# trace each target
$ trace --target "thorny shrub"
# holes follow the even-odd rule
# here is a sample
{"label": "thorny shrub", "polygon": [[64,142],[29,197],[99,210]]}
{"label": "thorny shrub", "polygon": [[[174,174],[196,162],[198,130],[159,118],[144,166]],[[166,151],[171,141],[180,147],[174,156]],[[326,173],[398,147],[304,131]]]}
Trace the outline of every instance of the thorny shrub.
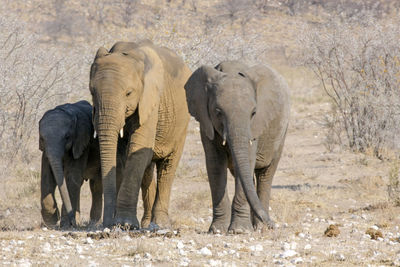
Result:
{"label": "thorny shrub", "polygon": [[28,164],[33,159],[33,148],[37,153],[37,122],[46,110],[64,102],[72,92],[83,86],[76,78],[79,72],[78,65],[71,56],[49,48],[45,49],[39,48],[38,38],[31,32],[24,31],[24,25],[8,19],[0,18],[0,60],[0,159],[4,165],[18,160]]}
{"label": "thorny shrub", "polygon": [[[342,22],[332,22],[316,30],[315,28],[306,30],[301,39],[303,47],[301,63],[311,68],[321,83],[324,90],[332,101],[332,113],[326,116],[326,126],[328,126],[328,139],[335,140],[341,144],[345,143],[353,150],[363,152],[371,149],[378,158],[382,157],[382,150],[391,147],[398,148],[399,141],[400,109],[400,44],[399,40],[400,26],[399,22],[393,22],[384,24],[368,16],[361,24],[350,21]],[[345,133],[343,139],[341,133]]]}

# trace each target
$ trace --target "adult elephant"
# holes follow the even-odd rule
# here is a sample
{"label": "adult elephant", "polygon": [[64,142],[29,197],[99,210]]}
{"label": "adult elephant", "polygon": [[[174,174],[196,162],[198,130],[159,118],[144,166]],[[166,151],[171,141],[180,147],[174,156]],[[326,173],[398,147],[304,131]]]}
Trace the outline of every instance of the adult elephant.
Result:
{"label": "adult elephant", "polygon": [[[195,71],[185,85],[189,110],[190,114],[200,122],[201,138],[206,158],[206,165],[212,195],[213,209],[213,220],[208,232],[214,233],[228,231],[238,233],[260,228],[265,224],[269,227],[273,227],[273,222],[269,216],[269,204],[271,185],[281,154],[289,121],[289,97],[288,86],[281,76],[269,67],[260,65],[249,67],[238,61],[226,61],[213,68],[205,65]],[[235,192],[232,207],[229,200],[227,190],[227,167],[235,178]],[[253,180],[254,172],[256,176],[257,190]],[[249,203],[254,214],[252,219],[250,215],[250,208]]]}
{"label": "adult elephant", "polygon": [[[145,40],[138,43],[126,42],[118,42],[108,52],[104,47],[99,48],[91,68],[90,79],[90,91],[93,97],[94,111],[94,125],[99,138],[104,196],[104,205],[103,226],[109,226],[115,224],[128,225],[132,228],[139,228],[136,212],[139,192],[141,185],[144,205],[144,214],[142,220],[142,227],[147,227],[151,221],[161,227],[169,227],[168,207],[172,183],[183,148],[189,116],[183,87],[191,72],[182,60],[173,52],[167,48],[155,46],[151,41]],[[118,133],[128,141],[122,183],[117,195],[115,178],[116,152],[118,137]],[[155,164],[157,168],[157,184],[153,179],[153,171]]]}
{"label": "adult elephant", "polygon": [[55,227],[60,217],[59,213],[54,195],[56,186],[58,186],[62,200],[62,208],[60,226],[64,227],[75,226],[79,217],[80,209],[80,190],[84,179],[89,179],[92,196],[92,204],[90,214],[90,218],[92,222],[96,223],[101,220],[102,206],[102,186],[100,172],[99,143],[93,139],[92,110],[92,106],[86,101],[80,101],[76,103],[60,105],[46,112],[41,119],[39,123],[39,149],[43,152],[42,156],[41,179],[41,212],[44,223],[50,227]]}

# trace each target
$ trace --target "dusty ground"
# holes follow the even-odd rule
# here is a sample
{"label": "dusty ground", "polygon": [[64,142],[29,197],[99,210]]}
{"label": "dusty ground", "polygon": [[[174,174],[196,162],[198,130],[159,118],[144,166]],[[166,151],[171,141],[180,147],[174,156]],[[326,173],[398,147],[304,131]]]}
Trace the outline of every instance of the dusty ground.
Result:
{"label": "dusty ground", "polygon": [[[326,100],[315,88],[312,83],[305,87],[297,72],[282,69],[292,88],[292,119],[285,149],[273,185],[270,213],[277,223],[276,229],[260,233],[240,235],[210,235],[206,233],[212,217],[211,201],[204,164],[204,158],[196,122],[191,121],[186,147],[173,188],[170,212],[175,232],[169,233],[162,232],[141,234],[121,232],[100,234],[95,229],[83,227],[75,231],[55,231],[40,227],[39,207],[36,200],[31,206],[20,210],[13,208],[2,210],[0,218],[4,231],[0,232],[0,262],[5,265],[29,266],[34,265],[50,265],[105,266],[109,265],[144,266],[255,266],[259,265],[350,266],[400,265],[400,225],[399,209],[388,202],[386,188],[390,162],[381,161],[367,155],[348,152],[336,148],[327,153],[325,136],[319,121],[321,115],[329,109]],[[90,202],[88,187],[85,183],[82,204],[82,221],[87,221]],[[337,237],[326,237],[323,232],[332,224],[338,227]],[[369,228],[380,231],[382,235],[375,240],[366,232]],[[230,193],[233,193],[233,182],[230,178]],[[7,228],[7,225],[16,225],[16,228]]]}
{"label": "dusty ground", "polygon": [[[299,18],[273,13],[263,17],[265,27],[256,28],[270,46],[267,58],[279,59],[273,64],[286,78],[290,86],[292,103],[291,122],[282,158],[274,179],[270,213],[276,224],[277,228],[261,233],[237,235],[207,235],[212,214],[210,193],[197,123],[191,120],[185,148],[173,187],[170,210],[173,232],[140,233],[132,232],[95,232],[102,230],[85,226],[89,216],[90,199],[88,185],[84,185],[82,195],[82,228],[73,231],[49,230],[41,226],[39,198],[39,186],[40,176],[38,169],[24,170],[18,175],[0,181],[0,265],[23,266],[53,265],[68,266],[278,266],[400,266],[400,208],[388,201],[387,187],[389,174],[394,164],[390,161],[381,161],[367,154],[356,154],[326,142],[324,129],[321,124],[323,115],[329,111],[328,101],[308,71],[281,64],[282,58],[291,56],[295,36],[299,31]],[[46,10],[51,6],[44,2],[40,7],[41,0],[29,1],[7,1],[7,14],[13,12],[34,29],[38,28],[35,22],[46,21],[47,16],[54,17],[54,24],[59,17]],[[55,35],[53,44],[48,36],[42,40],[44,45],[62,44],[65,35]],[[124,31],[134,36],[136,28],[125,29],[118,25],[112,25],[106,20],[106,25],[116,31]],[[89,42],[79,35],[65,42],[73,47],[78,42]],[[232,178],[229,179],[229,191],[231,195],[234,191]],[[0,170],[7,169],[6,163],[0,161]],[[89,66],[87,61],[84,67],[86,80]],[[26,5],[33,8],[29,13],[24,12]],[[91,30],[98,33],[94,25],[89,25]],[[330,224],[333,230],[324,234]],[[84,5],[86,1],[70,1]],[[71,4],[68,9],[78,8]],[[83,91],[88,95],[86,84]],[[92,59],[91,53],[84,56]],[[94,47],[102,44],[99,40]],[[100,34],[99,38],[108,39]]]}

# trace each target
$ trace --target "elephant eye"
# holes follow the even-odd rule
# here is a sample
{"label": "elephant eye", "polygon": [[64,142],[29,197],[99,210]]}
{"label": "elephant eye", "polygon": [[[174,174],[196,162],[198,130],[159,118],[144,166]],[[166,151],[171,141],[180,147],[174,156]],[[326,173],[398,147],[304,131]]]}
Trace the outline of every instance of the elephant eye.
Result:
{"label": "elephant eye", "polygon": [[126,96],[130,96],[132,92],[133,91],[130,91],[126,93]]}
{"label": "elephant eye", "polygon": [[256,110],[253,110],[251,114],[251,117],[252,119],[255,115],[256,114]]}

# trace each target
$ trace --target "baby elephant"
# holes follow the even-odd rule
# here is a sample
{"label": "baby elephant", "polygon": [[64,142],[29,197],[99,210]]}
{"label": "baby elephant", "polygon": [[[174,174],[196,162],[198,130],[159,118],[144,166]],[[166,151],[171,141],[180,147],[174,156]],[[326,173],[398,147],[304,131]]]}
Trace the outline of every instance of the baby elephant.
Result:
{"label": "baby elephant", "polygon": [[43,116],[39,123],[39,149],[43,152],[42,156],[41,177],[41,212],[44,223],[50,227],[54,227],[60,218],[60,215],[54,195],[56,186],[58,186],[62,200],[62,209],[60,227],[76,226],[76,222],[79,218],[80,206],[80,190],[84,179],[90,179],[90,188],[92,195],[92,204],[90,214],[90,218],[93,223],[97,222],[101,219],[102,207],[102,184],[101,180],[99,148],[98,140],[93,138],[94,132],[92,122],[92,106],[86,101],[82,101],[72,104],[64,104],[46,112]]}
{"label": "baby elephant", "polygon": [[[228,231],[234,233],[246,232],[252,229],[259,229],[264,226],[273,227],[273,223],[268,214],[271,185],[281,154],[289,121],[289,97],[288,86],[281,76],[269,67],[260,65],[249,67],[239,61],[226,61],[213,68],[208,66],[203,66],[196,70],[186,83],[185,87],[189,111],[200,124],[201,139],[205,153],[207,171],[212,195],[213,209],[213,220],[208,232],[215,233]],[[235,178],[235,192],[232,205],[230,203],[227,190],[227,167]],[[253,180],[254,173],[256,177],[256,187]],[[253,212],[251,217],[249,203]]]}

